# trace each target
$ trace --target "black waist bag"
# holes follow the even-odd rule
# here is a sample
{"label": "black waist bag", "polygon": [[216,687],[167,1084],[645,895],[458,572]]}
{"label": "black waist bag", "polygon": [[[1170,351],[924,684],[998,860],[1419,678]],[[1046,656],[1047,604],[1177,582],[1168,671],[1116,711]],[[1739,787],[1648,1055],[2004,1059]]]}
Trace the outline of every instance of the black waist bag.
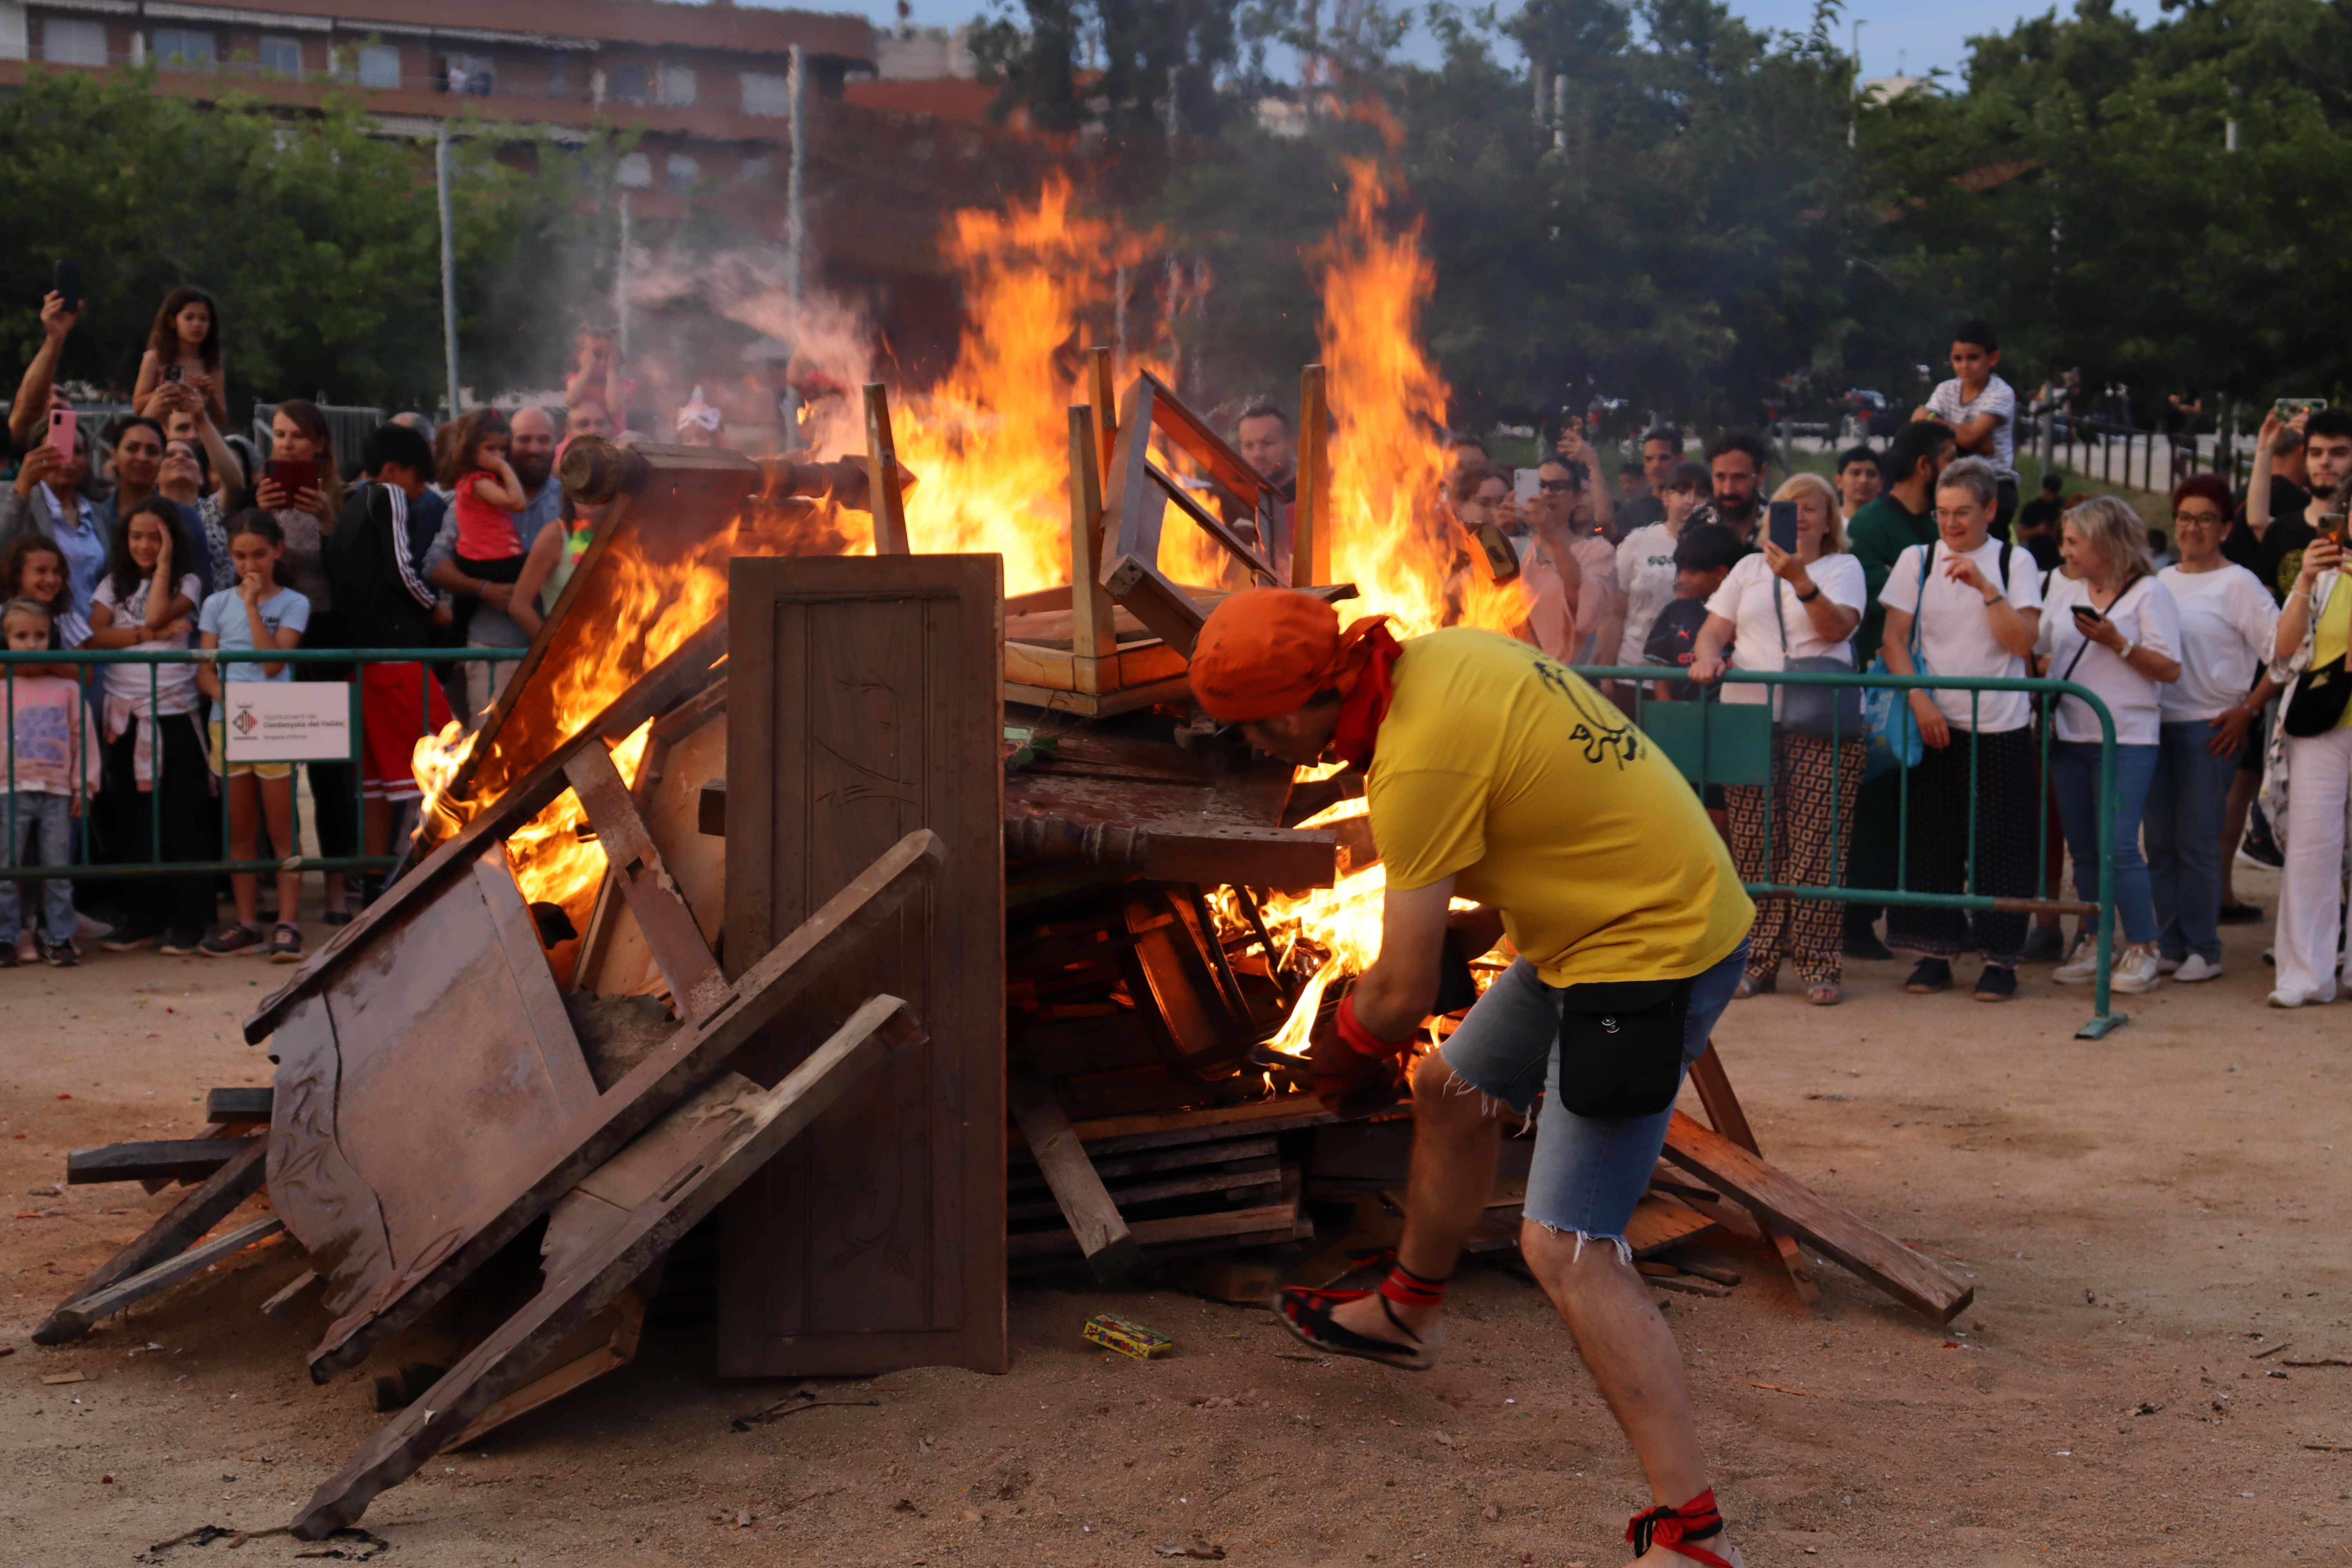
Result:
{"label": "black waist bag", "polygon": [[1682,1080],[1684,1045],[1693,980],[1589,983],[1562,989],[1559,1079],[1560,1104],[1577,1115],[1599,1118],[1629,1118],[1654,1115],[1673,1106]]}
{"label": "black waist bag", "polygon": [[2306,670],[2298,682],[2282,720],[2284,731],[2291,737],[2307,738],[2325,733],[2339,724],[2352,692],[2352,679],[2347,679],[2345,658],[2341,657]]}

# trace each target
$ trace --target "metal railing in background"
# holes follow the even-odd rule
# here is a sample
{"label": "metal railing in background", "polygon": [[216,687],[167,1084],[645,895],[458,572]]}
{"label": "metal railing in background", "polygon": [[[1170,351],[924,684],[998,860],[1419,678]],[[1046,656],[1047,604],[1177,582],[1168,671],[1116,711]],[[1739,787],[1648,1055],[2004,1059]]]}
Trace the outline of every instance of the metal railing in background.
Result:
{"label": "metal railing in background", "polygon": [[[490,664],[520,660],[527,649],[471,647],[399,649],[168,650],[137,649],[16,653],[0,650],[0,754],[5,754],[0,785],[0,826],[6,829],[8,851],[0,855],[0,879],[93,879],[243,872],[247,873],[387,871],[402,863],[402,855],[301,856],[299,810],[291,826],[298,843],[273,859],[229,859],[228,746],[207,744],[223,854],[205,860],[162,859],[162,790],[143,790],[149,816],[149,842],[156,855],[142,861],[91,858],[97,837],[85,770],[75,756],[73,809],[83,825],[72,860],[62,866],[14,864],[25,844],[16,802],[16,705],[18,666],[144,665],[150,668],[149,695],[142,717],[152,726],[160,720],[162,666],[221,666],[238,662],[343,667],[394,664],[420,666],[420,712],[429,718],[433,665]],[[289,767],[320,763],[351,767],[354,826],[364,823],[364,784],[361,770],[364,731],[361,682],[355,674],[347,681],[350,747],[348,756],[291,761]],[[94,734],[102,699],[86,687],[80,714]],[[165,760],[159,745],[152,767],[160,773]],[[305,684],[326,689],[339,683],[322,680]]]}
{"label": "metal railing in background", "polygon": [[[1857,672],[1731,670],[1723,677],[1724,685],[1963,691],[1969,693],[1971,723],[1951,726],[1950,743],[1969,749],[1968,843],[1962,890],[1953,893],[1909,889],[1909,769],[1899,770],[1895,885],[1891,889],[1743,882],[1751,896],[1777,896],[1875,905],[1904,905],[1977,911],[2073,914],[2096,922],[2097,971],[2094,983],[2094,1017],[2077,1031],[2077,1038],[2100,1038],[2128,1019],[2112,1009],[2109,971],[2115,945],[2114,820],[2116,810],[2115,721],[2098,694],[2073,682],[2036,678],[1967,678]],[[1702,701],[1655,697],[1654,685],[1694,685],[1686,670],[1654,666],[1576,668],[1576,673],[1613,695],[1633,686],[1633,722],[1698,788],[1709,784],[1764,788],[1762,817],[1779,832],[1773,804],[1773,698],[1759,703],[1726,703],[1712,688]],[[1978,891],[1978,796],[1980,739],[1974,721],[1985,694],[2021,692],[2035,698],[2039,771],[2036,790],[2018,809],[2032,811],[2036,826],[2035,893],[2030,898]],[[2046,806],[2054,702],[2063,697],[2082,700],[2100,724],[2097,898],[2095,903],[2053,897],[2049,877],[2049,812]],[[1843,868],[1851,833],[1841,801],[1842,742],[1869,739],[1866,728],[1845,735],[1834,712],[1830,738],[1832,862]],[[1904,723],[1916,724],[1906,700],[1896,706]]]}

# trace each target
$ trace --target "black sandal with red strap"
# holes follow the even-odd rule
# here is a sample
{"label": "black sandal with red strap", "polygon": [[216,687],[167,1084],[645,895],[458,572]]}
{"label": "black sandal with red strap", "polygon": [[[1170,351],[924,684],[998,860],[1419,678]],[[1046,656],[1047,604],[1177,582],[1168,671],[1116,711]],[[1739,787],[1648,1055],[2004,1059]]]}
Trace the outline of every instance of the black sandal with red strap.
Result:
{"label": "black sandal with red strap", "polygon": [[[1303,1343],[1319,1352],[1370,1360],[1404,1370],[1427,1371],[1433,1365],[1438,1346],[1434,1333],[1425,1341],[1400,1321],[1391,1303],[1442,1306],[1447,1280],[1421,1278],[1395,1263],[1393,1252],[1364,1255],[1357,1265],[1390,1262],[1390,1273],[1377,1291],[1349,1289],[1284,1288],[1278,1294],[1276,1315],[1283,1327]],[[1406,1342],[1374,1339],[1335,1322],[1333,1313],[1339,1307],[1378,1295],[1385,1316]]]}
{"label": "black sandal with red strap", "polygon": [[1737,1550],[1732,1560],[1693,1543],[1720,1535],[1724,1526],[1711,1488],[1677,1508],[1662,1505],[1632,1517],[1624,1539],[1634,1547],[1637,1559],[1657,1545],[1708,1568],[1738,1568]]}

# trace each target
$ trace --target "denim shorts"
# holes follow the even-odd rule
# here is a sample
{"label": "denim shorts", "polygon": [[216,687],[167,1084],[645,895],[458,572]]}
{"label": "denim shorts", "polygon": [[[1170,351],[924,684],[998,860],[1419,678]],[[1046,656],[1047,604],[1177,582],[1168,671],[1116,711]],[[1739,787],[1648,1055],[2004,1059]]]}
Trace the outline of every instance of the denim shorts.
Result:
{"label": "denim shorts", "polygon": [[[1545,1091],[1523,1210],[1526,1217],[1556,1232],[1615,1243],[1624,1251],[1624,1228],[1645,1189],[1663,1148],[1673,1110],[1630,1118],[1591,1118],[1570,1112],[1559,1103],[1557,1046],[1561,1016],[1560,990],[1541,981],[1534,965],[1522,956],[1496,979],[1439,1050],[1447,1065],[1463,1082],[1525,1116],[1539,1089]],[[1744,937],[1736,951],[1694,978],[1684,1043],[1684,1067],[1702,1055],[1744,972],[1748,943]]]}

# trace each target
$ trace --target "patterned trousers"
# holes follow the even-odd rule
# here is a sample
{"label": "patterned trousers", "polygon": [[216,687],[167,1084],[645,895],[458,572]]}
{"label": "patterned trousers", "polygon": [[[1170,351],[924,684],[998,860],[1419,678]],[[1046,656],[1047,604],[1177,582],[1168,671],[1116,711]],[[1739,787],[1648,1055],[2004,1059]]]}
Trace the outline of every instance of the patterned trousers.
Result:
{"label": "patterned trousers", "polygon": [[[1726,789],[1733,858],[1742,880],[1792,886],[1835,886],[1853,825],[1854,804],[1865,764],[1865,745],[1861,740],[1831,741],[1775,729],[1773,739],[1773,780],[1768,820],[1765,788],[1736,785]],[[1784,957],[1792,958],[1797,975],[1809,986],[1838,984],[1841,973],[1844,905],[1832,900],[1770,896],[1758,899],[1747,973],[1759,984],[1776,974]]]}

